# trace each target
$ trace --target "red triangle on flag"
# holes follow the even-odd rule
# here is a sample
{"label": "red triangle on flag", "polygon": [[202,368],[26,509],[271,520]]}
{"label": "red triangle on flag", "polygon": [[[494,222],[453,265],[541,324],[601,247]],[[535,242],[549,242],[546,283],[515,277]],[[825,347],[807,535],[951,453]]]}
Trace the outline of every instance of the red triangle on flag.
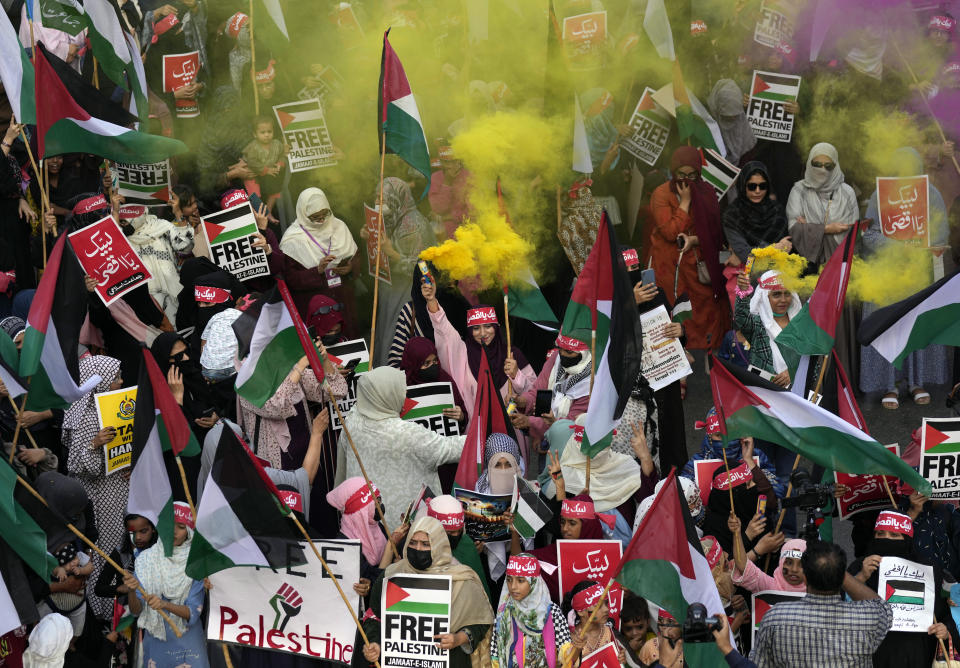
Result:
{"label": "red triangle on flag", "polygon": [[397,603],[409,597],[409,593],[388,579],[387,581],[386,600],[385,598],[386,608],[388,609]]}
{"label": "red triangle on flag", "polygon": [[895,592],[895,588],[888,582],[886,585],[885,600],[889,600],[893,596]]}
{"label": "red triangle on flag", "polygon": [[759,76],[755,76],[754,81],[754,87],[752,93],[755,95],[767,90],[771,87]]}
{"label": "red triangle on flag", "polygon": [[772,607],[770,603],[757,596],[754,597],[755,613],[754,624],[758,627],[763,617],[769,610]]}
{"label": "red triangle on flag", "polygon": [[699,149],[699,151],[701,158],[701,163],[702,167],[706,167],[709,164],[706,159],[703,149]]}
{"label": "red triangle on flag", "polygon": [[169,200],[169,188],[166,187],[152,194],[151,193],[151,197],[165,202]]}
{"label": "red triangle on flag", "polygon": [[225,226],[220,225],[215,223],[204,221],[208,238],[211,243],[225,230]]}
{"label": "red triangle on flag", "polygon": [[409,398],[405,398],[404,403],[399,414],[402,419],[407,413],[418,405],[418,402],[414,400]]}
{"label": "red triangle on flag", "polygon": [[925,450],[929,450],[943,442],[947,441],[950,437],[946,434],[928,424],[926,424],[923,441]]}
{"label": "red triangle on flag", "polygon": [[294,115],[289,113],[282,110],[277,110],[276,112],[282,129],[284,129],[295,119]]}
{"label": "red triangle on flag", "polygon": [[641,98],[638,107],[640,111],[646,111],[655,109],[656,105],[652,97],[645,93]]}

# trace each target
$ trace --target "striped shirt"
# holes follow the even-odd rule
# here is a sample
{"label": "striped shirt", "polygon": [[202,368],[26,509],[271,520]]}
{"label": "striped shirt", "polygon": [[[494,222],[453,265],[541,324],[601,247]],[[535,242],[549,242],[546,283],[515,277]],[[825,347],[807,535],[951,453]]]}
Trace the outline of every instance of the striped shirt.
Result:
{"label": "striped shirt", "polygon": [[873,668],[872,656],[884,638],[892,623],[892,608],[884,601],[877,599],[852,602],[844,601],[837,595],[808,594],[796,602],[785,602],[777,604],[766,613],[761,623],[751,657],[759,668]]}
{"label": "striped shirt", "polygon": [[424,336],[417,321],[412,301],[408,301],[403,305],[397,319],[395,330],[388,354],[387,362],[390,367],[401,368],[401,362],[404,350],[408,341],[412,338]]}

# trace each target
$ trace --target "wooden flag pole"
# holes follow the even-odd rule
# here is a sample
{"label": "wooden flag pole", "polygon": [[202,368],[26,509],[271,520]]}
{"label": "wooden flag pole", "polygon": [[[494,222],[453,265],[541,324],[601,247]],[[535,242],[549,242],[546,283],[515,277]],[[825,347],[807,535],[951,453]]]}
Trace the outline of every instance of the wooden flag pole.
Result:
{"label": "wooden flag pole", "polygon": [[887,493],[892,505],[895,511],[898,507],[891,489],[885,475],[881,475],[884,487]]}
{"label": "wooden flag pole", "polygon": [[[811,400],[812,403],[816,403],[816,399],[819,395],[821,390],[826,368],[828,364],[828,355],[823,355],[817,382]],[[778,533],[782,525],[785,515],[786,509],[781,507],[773,533]],[[798,467],[801,457],[798,453],[795,457],[791,470],[791,478],[793,473]],[[792,493],[793,487],[792,480],[788,483],[788,487],[784,499],[789,498]],[[764,571],[768,570],[772,555],[768,552],[764,565]]]}
{"label": "wooden flag pole", "polygon": [[98,62],[96,56],[93,56],[92,63],[93,65],[92,80],[94,87],[98,90],[100,89],[98,71]]}
{"label": "wooden flag pole", "polygon": [[196,508],[191,495],[187,481],[184,467],[180,455],[176,455],[175,458],[179,471],[184,492],[187,502],[189,506],[195,523],[197,519],[197,515]]}
{"label": "wooden flag pole", "polygon": [[[730,470],[726,453],[727,442],[725,434],[724,436],[722,446],[722,452],[724,467],[727,475],[728,489],[730,501],[731,513],[735,513],[734,499],[732,490],[733,488],[732,482],[730,479]],[[749,462],[748,464],[748,468],[752,468]],[[742,444],[741,446],[741,454],[742,452]]]}
{"label": "wooden flag pole", "polygon": [[[122,575],[126,575],[127,572],[108,555],[92,541],[81,532],[71,523],[66,523],[66,527],[105,560],[105,562],[115,569]],[[28,492],[46,506],[49,507],[47,501],[28,483],[21,477],[17,474],[17,482],[21,484]],[[155,611],[169,624],[175,636],[179,638],[183,635],[174,624],[170,617],[162,610]],[[146,598],[147,594],[138,582],[138,592]]]}
{"label": "wooden flag pole", "polygon": [[366,472],[358,451],[347,427],[337,401],[335,401],[327,383],[326,388],[329,396],[333,399],[330,403],[333,405],[342,429],[353,452],[372,498],[376,509],[381,521],[388,536],[387,542],[391,547],[394,553],[397,557],[401,556],[395,545],[393,543],[391,530],[384,515],[383,508],[375,492],[371,482]]}
{"label": "wooden flag pole", "polygon": [[253,87],[253,93],[255,105],[255,113],[259,116],[259,96],[256,79],[256,59],[254,35],[254,25],[253,0],[249,0],[249,12],[248,10],[251,54],[250,76]]}
{"label": "wooden flag pole", "polygon": [[385,131],[381,133],[381,146],[379,192],[375,271],[374,272],[374,288],[372,318],[370,338],[370,369],[374,369],[375,359],[374,355],[376,340],[375,341],[379,292],[381,259],[381,245],[383,230],[383,190],[386,144]]}
{"label": "wooden flag pole", "polygon": [[9,463],[12,465],[16,449],[15,447],[18,441],[22,425],[21,421],[19,417],[22,413],[26,402],[28,393],[25,393],[19,410],[16,410],[16,406],[12,398],[8,397],[14,405],[15,411],[18,418],[12,441],[14,447],[11,448],[11,452],[9,458]]}
{"label": "wooden flag pole", "polygon": [[[39,447],[28,427],[23,429],[23,430],[31,444],[35,448],[39,448]],[[8,396],[8,400],[13,408],[16,416],[19,422],[21,411],[17,406],[15,402],[12,397]],[[15,438],[12,444],[17,445],[17,439]],[[11,460],[12,463],[12,457]]]}
{"label": "wooden flag pole", "polygon": [[234,668],[231,660],[229,655],[229,651],[226,643],[222,642],[221,641],[221,645],[224,659],[227,668]]}
{"label": "wooden flag pole", "polygon": [[[614,581],[612,577],[606,585],[597,604],[579,633],[580,638],[584,638],[590,625],[591,625],[600,607],[599,603],[605,600]],[[573,651],[571,651],[563,663],[563,668],[570,668],[573,657]]]}
{"label": "wooden flag pole", "polygon": [[[369,640],[353,608],[340,585],[338,579],[322,556],[298,518],[291,512],[289,515],[310,546],[313,552],[336,587],[339,594],[345,605],[349,611],[354,622],[365,644],[369,644]],[[379,661],[374,661],[375,665],[380,668]]]}
{"label": "wooden flag pole", "polygon": [[[509,308],[508,287],[504,283],[503,288],[504,320],[507,343],[507,359],[513,360],[511,337],[511,332],[509,318]],[[514,397],[514,389],[512,381],[508,375],[508,393],[507,400],[508,402]]]}

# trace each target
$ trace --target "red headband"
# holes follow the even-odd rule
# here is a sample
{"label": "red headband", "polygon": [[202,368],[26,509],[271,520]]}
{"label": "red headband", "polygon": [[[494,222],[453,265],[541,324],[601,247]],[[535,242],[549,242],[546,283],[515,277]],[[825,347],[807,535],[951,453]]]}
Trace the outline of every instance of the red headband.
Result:
{"label": "red headband", "polygon": [[572,599],[572,606],[575,611],[580,612],[588,609],[597,603],[603,593],[603,588],[599,584],[595,584],[577,593]]}
{"label": "red headband", "polygon": [[[373,501],[370,490],[366,484],[354,492],[346,501],[344,509],[344,514],[351,514],[361,510]],[[379,489],[371,481],[370,485],[377,497],[381,496]]]}
{"label": "red headband", "polygon": [[121,220],[132,220],[141,217],[147,213],[147,209],[144,205],[126,204],[121,206],[119,212],[119,216]]}
{"label": "red headband", "polygon": [[214,287],[197,285],[194,290],[195,300],[199,302],[210,303],[223,303],[229,301],[232,297],[231,293],[227,290]]}
{"label": "red headband", "polygon": [[914,534],[913,522],[909,516],[901,513],[890,511],[883,511],[879,515],[875,525],[874,530],[884,530],[902,534],[912,538]]}
{"label": "red headband", "polygon": [[195,528],[194,518],[190,507],[188,504],[181,502],[174,502],[174,519],[175,523],[182,523],[192,529]]}
{"label": "red headband", "polygon": [[294,511],[303,512],[303,506],[302,495],[291,490],[278,490],[285,505]]}
{"label": "red headband", "polygon": [[783,290],[785,289],[778,273],[776,274],[760,280],[758,284],[760,288],[771,291],[778,290]]}
{"label": "red headband", "polygon": [[574,182],[569,188],[568,195],[570,199],[577,199],[579,195],[578,191],[582,188],[587,187],[591,187],[593,182],[591,178],[588,178],[581,181]]}
{"label": "red headband", "polygon": [[711,539],[713,543],[710,549],[705,555],[709,566],[711,570],[718,564],[720,563],[722,556],[722,549],[717,539],[713,536],[708,535],[703,537],[703,540]]}
{"label": "red headband", "polygon": [[960,72],[960,63],[956,62],[948,62],[944,67],[942,71],[943,74],[954,74]]}
{"label": "red headband", "polygon": [[270,60],[267,67],[263,70],[256,72],[255,77],[256,83],[267,83],[271,81],[275,78],[274,60]]}
{"label": "red headband", "polygon": [[561,508],[561,517],[581,519],[598,519],[605,523],[611,529],[615,526],[616,520],[612,514],[602,513],[597,513],[593,502],[584,500],[564,499]]}
{"label": "red headband", "polygon": [[101,209],[110,207],[110,205],[102,193],[80,200],[74,207],[72,213],[76,215],[84,214]]}
{"label": "red headband", "polygon": [[464,527],[465,522],[465,517],[463,512],[455,513],[441,513],[436,511],[432,506],[428,504],[427,515],[436,519],[441,523],[445,530],[456,531]]}
{"label": "red headband", "polygon": [[675,617],[661,607],[658,612],[658,623],[662,625],[665,621],[671,623],[675,625],[677,623]]}
{"label": "red headband", "polygon": [[705,21],[699,19],[691,21],[690,30],[691,34],[695,35],[700,34],[706,33],[708,29]]}
{"label": "red headband", "polygon": [[956,25],[956,20],[950,17],[942,15],[935,15],[930,18],[928,25],[928,29],[937,30],[952,33]]}
{"label": "red headband", "polygon": [[446,145],[441,145],[438,150],[438,158],[441,160],[456,160],[452,147]]}
{"label": "red headband", "polygon": [[247,194],[244,190],[234,189],[224,193],[220,200],[221,209],[226,209],[244,202],[248,202],[249,200]]}
{"label": "red headband", "polygon": [[489,306],[483,307],[472,308],[467,311],[467,321],[466,323],[468,327],[487,324],[492,325],[499,325],[495,309]]}
{"label": "red headband", "polygon": [[542,573],[538,559],[530,555],[521,554],[510,557],[506,570],[506,574],[521,577],[537,577]]}
{"label": "red headband", "polygon": [[575,352],[582,352],[588,350],[587,344],[574,338],[565,336],[562,334],[557,335],[556,343],[557,347],[564,350]]}
{"label": "red headband", "polygon": [[746,461],[739,466],[729,471],[729,474],[725,471],[717,475],[712,482],[712,489],[725,490],[745,484],[753,479],[750,466]]}
{"label": "red headband", "polygon": [[629,248],[622,251],[622,256],[626,265],[628,269],[632,266],[639,266],[639,258],[636,249]]}
{"label": "red headband", "polygon": [[154,35],[151,38],[151,44],[156,44],[160,36],[179,24],[179,18],[174,14],[168,14],[166,17],[154,23],[153,28]]}
{"label": "red headband", "polygon": [[237,12],[229,18],[224,29],[230,37],[237,38],[242,27],[248,22],[249,18],[247,15],[241,12]]}
{"label": "red headband", "polygon": [[720,425],[720,421],[718,415],[714,413],[707,414],[706,421],[695,421],[695,427],[697,430],[706,428],[707,434],[710,435],[716,434],[721,432]]}

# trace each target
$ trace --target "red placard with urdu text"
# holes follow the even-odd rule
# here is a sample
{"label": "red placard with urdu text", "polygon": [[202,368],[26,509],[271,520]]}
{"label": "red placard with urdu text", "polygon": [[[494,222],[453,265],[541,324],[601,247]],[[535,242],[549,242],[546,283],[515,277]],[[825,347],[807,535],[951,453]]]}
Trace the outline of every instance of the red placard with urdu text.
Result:
{"label": "red placard with urdu text", "polygon": [[80,263],[86,274],[98,280],[95,291],[104,303],[108,306],[126,293],[151,279],[151,275],[111,215],[107,216],[95,223],[70,234],[68,238]]}

